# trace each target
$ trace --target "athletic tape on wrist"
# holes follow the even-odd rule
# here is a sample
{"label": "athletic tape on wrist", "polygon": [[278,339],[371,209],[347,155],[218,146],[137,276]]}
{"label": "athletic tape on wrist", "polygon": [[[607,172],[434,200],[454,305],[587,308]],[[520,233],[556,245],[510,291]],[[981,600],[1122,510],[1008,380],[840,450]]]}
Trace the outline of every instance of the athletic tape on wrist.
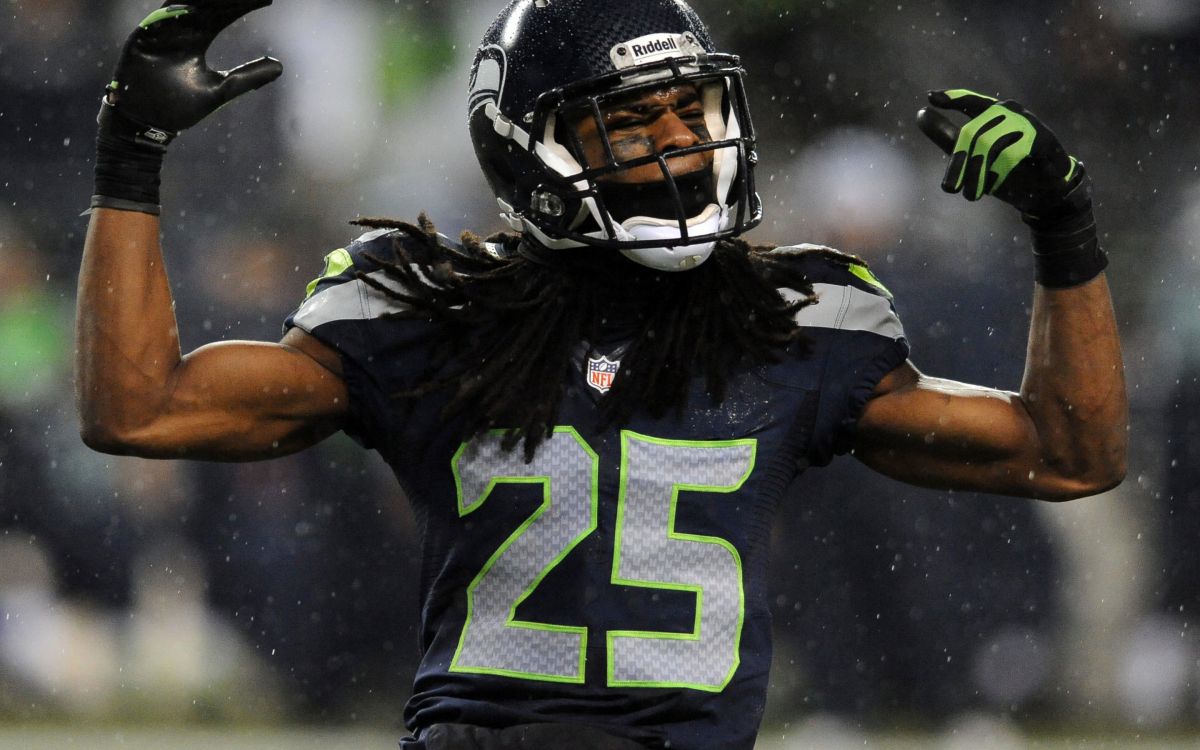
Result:
{"label": "athletic tape on wrist", "polygon": [[101,207],[97,199],[112,201],[109,207],[155,213],[160,200],[161,169],[167,145],[175,138],[174,134],[138,123],[124,115],[105,99],[97,119],[99,127],[96,144],[95,185],[92,207]]}
{"label": "athletic tape on wrist", "polygon": [[1049,288],[1068,288],[1080,285],[1092,280],[1105,270],[1108,264],[1107,255],[1099,244],[1093,212],[1089,201],[1079,213],[1053,220],[1037,219],[1033,217],[1024,217],[1027,224],[1031,227],[1035,262],[1035,277],[1038,283]]}
{"label": "athletic tape on wrist", "polygon": [[155,203],[144,203],[120,199],[99,195],[94,195],[91,200],[90,207],[83,215],[90,215],[95,208],[105,208],[117,210],[139,212],[157,216],[161,215],[161,206]]}

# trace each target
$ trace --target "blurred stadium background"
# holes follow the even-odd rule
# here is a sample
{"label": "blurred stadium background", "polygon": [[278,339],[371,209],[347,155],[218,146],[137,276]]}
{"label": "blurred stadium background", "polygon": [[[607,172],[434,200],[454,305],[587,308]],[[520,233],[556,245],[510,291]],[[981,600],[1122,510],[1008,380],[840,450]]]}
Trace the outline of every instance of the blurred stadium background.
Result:
{"label": "blurred stadium background", "polygon": [[[824,243],[864,256],[896,294],[920,367],[933,374],[1015,389],[1019,383],[1032,275],[1023,228],[1003,205],[969,205],[939,193],[942,156],[912,126],[927,89],[961,86],[1019,99],[1052,126],[1092,173],[1129,370],[1134,432],[1129,480],[1107,496],[1055,506],[990,497],[916,490],[873,476],[846,458],[797,482],[781,519],[775,556],[777,651],[763,747],[1193,747],[1200,738],[1200,648],[1191,619],[1200,601],[1200,259],[1199,129],[1200,3],[1195,0],[889,0],[695,0],[724,47],[742,54],[751,75],[751,102],[762,137],[760,187],[770,212],[759,241]],[[416,559],[412,522],[386,468],[342,438],[290,459],[250,466],[147,462],[96,456],[79,443],[71,395],[73,289],[89,194],[94,112],[124,36],[156,3],[143,0],[0,0],[0,747],[338,748],[395,746],[416,651]],[[468,59],[500,0],[285,0],[239,24],[219,41],[212,60],[228,66],[269,51],[288,66],[283,80],[220,113],[174,145],[166,170],[164,232],[185,348],[227,338],[273,338],[327,251],[350,240],[354,216],[430,214],[446,234],[497,229],[493,204],[477,170],[465,130],[464,97]]]}

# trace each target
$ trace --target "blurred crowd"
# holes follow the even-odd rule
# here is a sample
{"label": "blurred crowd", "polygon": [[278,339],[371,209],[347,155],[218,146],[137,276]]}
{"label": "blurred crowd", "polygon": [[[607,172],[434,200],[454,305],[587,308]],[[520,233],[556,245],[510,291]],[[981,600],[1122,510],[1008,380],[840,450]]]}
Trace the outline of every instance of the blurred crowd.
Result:
{"label": "blurred crowd", "polygon": [[[775,559],[777,648],[768,721],[781,723],[819,714],[861,726],[938,724],[971,711],[1024,720],[1089,721],[1151,729],[1200,726],[1200,646],[1190,617],[1200,604],[1200,220],[1200,104],[1191,90],[1200,73],[1200,0],[939,0],[914,4],[868,0],[694,0],[723,47],[742,54],[761,141],[759,184],[768,212],[757,242],[826,244],[864,257],[895,294],[919,368],[934,375],[1016,390],[1021,378],[1032,285],[1027,233],[1011,210],[991,200],[972,205],[939,192],[943,155],[916,130],[913,116],[930,88],[962,87],[1019,100],[1055,130],[1094,178],[1099,223],[1125,346],[1133,413],[1131,469],[1126,485],[1104,496],[1063,505],[910,488],[872,474],[848,457],[798,480],[780,514]],[[418,553],[411,516],[386,467],[342,436],[287,460],[235,466],[111,458],[89,452],[79,440],[71,383],[73,296],[90,192],[95,110],[126,33],[156,4],[142,0],[0,0],[0,664],[0,717],[165,715],[192,719],[245,717],[397,721],[416,658]],[[473,50],[501,0],[287,0],[238,24],[219,40],[210,58],[220,68],[269,52],[286,64],[283,80],[239,101],[179,139],[166,159],[163,228],[183,347],[232,338],[274,339],[326,253],[355,236],[346,222],[362,215],[413,218],[424,209],[445,234],[498,229],[494,203],[476,166],[465,127],[466,72]]]}

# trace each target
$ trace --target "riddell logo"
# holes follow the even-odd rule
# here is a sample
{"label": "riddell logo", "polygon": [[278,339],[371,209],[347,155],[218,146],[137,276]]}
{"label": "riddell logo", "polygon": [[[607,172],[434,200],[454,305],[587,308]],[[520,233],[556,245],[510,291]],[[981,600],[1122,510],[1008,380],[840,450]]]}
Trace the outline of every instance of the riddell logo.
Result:
{"label": "riddell logo", "polygon": [[664,37],[644,43],[634,43],[629,46],[635,57],[643,57],[649,55],[666,51],[674,51],[680,49],[674,38],[670,37]]}
{"label": "riddell logo", "polygon": [[610,53],[610,59],[616,69],[621,70],[658,61],[675,58],[683,58],[704,53],[704,48],[698,44],[693,34],[687,32],[678,35],[665,33],[651,34],[624,42],[614,47]]}

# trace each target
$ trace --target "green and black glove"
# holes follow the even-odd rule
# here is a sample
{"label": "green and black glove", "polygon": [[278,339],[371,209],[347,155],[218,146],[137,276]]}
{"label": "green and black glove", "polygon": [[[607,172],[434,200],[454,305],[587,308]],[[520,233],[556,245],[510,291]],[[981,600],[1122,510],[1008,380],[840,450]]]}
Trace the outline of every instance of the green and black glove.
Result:
{"label": "green and black glove", "polygon": [[921,109],[917,119],[919,128],[951,158],[941,187],[948,193],[959,193],[972,202],[989,194],[1017,208],[1033,231],[1037,280],[1045,286],[1059,288],[1076,286],[1097,277],[1107,266],[1107,256],[1098,244],[1091,199],[1091,182],[1082,163],[1068,154],[1052,131],[1020,104],[1011,100],[1001,101],[963,89],[931,91],[928,99],[935,108],[957,110],[971,119],[960,128],[934,109]]}
{"label": "green and black glove", "polygon": [[141,23],[126,43],[100,111],[93,208],[104,207],[158,214],[161,165],[167,146],[182,131],[194,125],[236,97],[274,81],[282,74],[282,64],[266,56],[228,71],[210,70],[204,56],[219,33],[244,15],[271,4],[272,0],[193,0],[187,4],[166,3]]}

